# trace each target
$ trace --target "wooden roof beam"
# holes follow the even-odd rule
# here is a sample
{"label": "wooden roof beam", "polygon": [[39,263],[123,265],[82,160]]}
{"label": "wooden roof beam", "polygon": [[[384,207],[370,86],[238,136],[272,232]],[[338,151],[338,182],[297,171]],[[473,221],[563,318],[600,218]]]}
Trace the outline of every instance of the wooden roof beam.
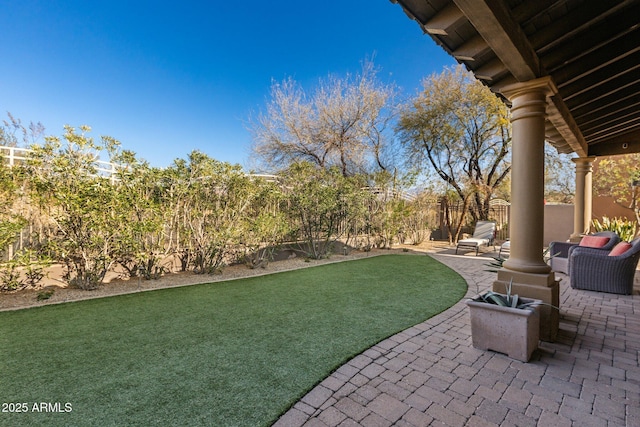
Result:
{"label": "wooden roof beam", "polygon": [[477,79],[485,81],[490,85],[493,81],[497,80],[502,76],[508,72],[501,60],[497,59],[492,60],[478,68],[473,71]]}
{"label": "wooden roof beam", "polygon": [[477,57],[486,51],[490,49],[487,43],[480,35],[476,35],[453,51],[453,56],[459,61],[475,61]]}
{"label": "wooden roof beam", "polygon": [[449,29],[455,25],[458,21],[465,18],[463,14],[457,6],[453,3],[450,3],[433,17],[423,24],[423,27],[426,32],[433,35],[441,35],[445,36],[448,35]]}
{"label": "wooden roof beam", "polygon": [[556,95],[549,97],[549,101],[547,108],[547,119],[556,129],[570,147],[574,151],[581,157],[587,156],[588,153],[587,144],[583,136],[565,104],[560,96]]}
{"label": "wooden roof beam", "polygon": [[526,36],[522,30],[512,18],[508,9],[504,2],[499,0],[453,0],[458,7],[511,73],[521,82],[528,81],[542,76],[539,60],[535,52],[529,43]]}

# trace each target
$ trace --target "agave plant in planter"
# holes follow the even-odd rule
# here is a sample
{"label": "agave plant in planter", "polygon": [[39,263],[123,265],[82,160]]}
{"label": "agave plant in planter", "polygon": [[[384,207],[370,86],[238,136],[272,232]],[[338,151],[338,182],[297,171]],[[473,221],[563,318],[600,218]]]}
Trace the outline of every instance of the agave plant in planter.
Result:
{"label": "agave plant in planter", "polygon": [[511,295],[511,286],[509,286],[506,294],[501,294],[490,291],[481,294],[467,302],[470,311],[473,346],[478,349],[495,351],[506,354],[510,357],[525,362],[529,361],[533,352],[537,349],[539,340],[539,325],[540,319],[539,306],[543,301],[518,297],[518,295]]}

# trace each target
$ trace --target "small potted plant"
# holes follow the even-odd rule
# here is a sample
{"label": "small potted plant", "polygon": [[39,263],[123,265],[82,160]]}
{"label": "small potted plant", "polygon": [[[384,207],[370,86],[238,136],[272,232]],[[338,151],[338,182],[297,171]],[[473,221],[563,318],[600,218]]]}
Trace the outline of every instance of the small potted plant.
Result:
{"label": "small potted plant", "polygon": [[474,347],[483,350],[491,350],[506,354],[510,357],[528,363],[533,352],[538,348],[540,316],[539,308],[542,301],[533,299],[521,298],[516,295],[511,295],[511,283],[507,289],[507,295],[489,291],[467,301],[471,318],[472,341]]}

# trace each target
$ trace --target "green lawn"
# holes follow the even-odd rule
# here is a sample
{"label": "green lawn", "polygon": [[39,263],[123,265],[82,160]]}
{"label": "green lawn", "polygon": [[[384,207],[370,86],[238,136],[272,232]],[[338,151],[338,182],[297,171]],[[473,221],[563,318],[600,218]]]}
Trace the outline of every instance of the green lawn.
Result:
{"label": "green lawn", "polygon": [[[267,426],[306,392],[343,363],[386,337],[420,322],[450,307],[466,293],[466,283],[458,274],[427,256],[387,255],[246,279],[162,290],[0,313],[0,396],[6,411],[9,403],[27,403],[28,413],[0,413],[0,425],[123,426],[142,425]],[[33,403],[57,403],[71,403],[71,412],[33,413]]]}

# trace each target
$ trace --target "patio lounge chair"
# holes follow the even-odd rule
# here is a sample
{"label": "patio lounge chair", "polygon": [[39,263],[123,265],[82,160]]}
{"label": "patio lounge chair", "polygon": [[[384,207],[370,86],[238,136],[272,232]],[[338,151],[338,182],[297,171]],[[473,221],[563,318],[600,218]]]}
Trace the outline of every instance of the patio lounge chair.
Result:
{"label": "patio lounge chair", "polygon": [[569,261],[569,268],[570,284],[572,288],[579,289],[628,295],[632,293],[637,264],[640,259],[640,236],[630,243],[620,242],[610,251],[585,247],[575,247],[570,250]]}
{"label": "patio lounge chair", "polygon": [[504,242],[500,247],[498,255],[499,258],[502,258],[503,254],[507,254],[507,256],[510,255],[510,240],[508,240]]}
{"label": "patio lounge chair", "polygon": [[496,227],[496,223],[491,221],[477,221],[472,237],[457,241],[456,254],[460,248],[466,248],[475,249],[477,255],[478,255],[480,246],[484,245],[488,246],[494,243]]}
{"label": "patio lounge chair", "polygon": [[568,260],[572,249],[581,246],[591,247],[605,251],[608,253],[620,240],[619,236],[614,232],[610,231],[601,231],[588,236],[584,236],[582,240],[578,243],[574,242],[560,242],[554,241],[549,244],[550,265],[553,271],[568,274]]}

